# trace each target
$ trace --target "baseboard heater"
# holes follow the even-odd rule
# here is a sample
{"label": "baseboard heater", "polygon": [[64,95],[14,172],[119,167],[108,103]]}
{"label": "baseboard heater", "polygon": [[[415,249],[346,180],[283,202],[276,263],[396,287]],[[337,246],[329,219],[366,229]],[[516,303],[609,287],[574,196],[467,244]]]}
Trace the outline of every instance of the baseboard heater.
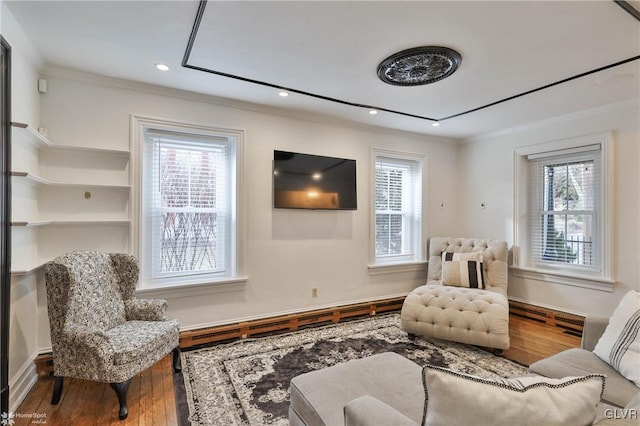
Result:
{"label": "baseboard heater", "polygon": [[326,308],[256,320],[246,321],[225,325],[211,327],[195,330],[182,332],[180,336],[180,347],[184,349],[196,347],[207,344],[233,339],[241,339],[285,331],[294,331],[306,326],[327,323],[337,323],[343,320],[364,316],[370,316],[380,313],[397,311],[401,309],[405,297],[397,297],[369,302]]}
{"label": "baseboard heater", "polygon": [[582,333],[584,325],[584,317],[564,312],[510,300],[509,303],[510,313],[516,315],[532,319],[543,322],[548,325],[569,329],[577,332]]}
{"label": "baseboard heater", "polygon": [[[307,326],[335,323],[346,320],[401,310],[405,296],[367,302],[326,308],[248,321],[209,327],[181,332],[179,343],[181,349],[190,349],[214,343],[260,336],[282,332],[294,331]],[[515,301],[509,301],[511,314],[520,316],[543,322],[551,326],[555,326],[575,331],[582,333],[584,318],[576,315]],[[51,374],[53,370],[53,362],[51,353],[44,353],[34,359],[39,377]]]}

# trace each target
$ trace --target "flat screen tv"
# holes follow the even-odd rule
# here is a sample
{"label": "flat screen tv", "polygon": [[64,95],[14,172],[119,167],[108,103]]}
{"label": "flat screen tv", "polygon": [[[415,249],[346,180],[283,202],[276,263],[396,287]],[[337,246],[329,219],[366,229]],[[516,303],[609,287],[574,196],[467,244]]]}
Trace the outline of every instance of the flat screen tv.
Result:
{"label": "flat screen tv", "polygon": [[353,160],[274,150],[273,167],[273,198],[274,208],[326,210],[357,210],[356,181],[356,161]]}

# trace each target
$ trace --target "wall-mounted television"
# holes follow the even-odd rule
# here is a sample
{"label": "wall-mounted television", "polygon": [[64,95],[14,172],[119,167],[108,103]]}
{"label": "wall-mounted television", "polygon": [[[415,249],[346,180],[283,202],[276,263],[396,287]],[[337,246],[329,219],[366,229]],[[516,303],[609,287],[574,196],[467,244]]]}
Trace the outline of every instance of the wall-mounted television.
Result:
{"label": "wall-mounted television", "polygon": [[306,209],[323,210],[357,210],[356,179],[356,161],[354,160],[274,150],[273,165],[273,202],[274,208]]}

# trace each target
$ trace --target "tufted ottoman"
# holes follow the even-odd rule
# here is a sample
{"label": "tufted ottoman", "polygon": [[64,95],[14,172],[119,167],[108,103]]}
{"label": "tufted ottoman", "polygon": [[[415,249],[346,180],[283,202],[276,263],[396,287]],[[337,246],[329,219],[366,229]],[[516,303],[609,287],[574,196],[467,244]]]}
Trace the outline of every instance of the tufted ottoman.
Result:
{"label": "tufted ottoman", "polygon": [[[509,308],[506,294],[507,286],[507,245],[505,241],[433,237],[430,242],[427,284],[414,289],[405,299],[401,313],[401,325],[404,330],[412,334],[499,349],[506,349],[510,347],[509,330]],[[450,286],[441,284],[442,267],[441,262],[443,252],[460,253],[473,253],[479,251],[483,252],[483,275],[486,287],[485,289]]]}
{"label": "tufted ottoman", "polygon": [[411,292],[405,300],[401,315],[402,319],[402,328],[408,333],[492,348],[505,349],[509,347],[508,301],[503,295],[484,290],[456,288],[439,285],[424,285]]}

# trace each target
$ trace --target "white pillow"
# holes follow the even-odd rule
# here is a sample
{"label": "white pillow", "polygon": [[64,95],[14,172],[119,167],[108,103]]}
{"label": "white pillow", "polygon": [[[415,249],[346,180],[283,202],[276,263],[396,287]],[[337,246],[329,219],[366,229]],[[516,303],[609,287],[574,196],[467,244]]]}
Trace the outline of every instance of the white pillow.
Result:
{"label": "white pillow", "polygon": [[498,426],[529,425],[591,425],[597,414],[596,406],[600,400],[604,387],[605,376],[596,374],[579,377],[566,377],[562,379],[556,379],[534,376],[509,379],[485,379],[460,373],[440,367],[427,366],[422,369],[426,398],[423,426],[450,425]]}
{"label": "white pillow", "polygon": [[632,290],[624,296],[613,313],[605,330],[594,349],[595,354],[610,365],[626,378],[632,381],[640,387],[640,292]]}
{"label": "white pillow", "polygon": [[442,252],[442,271],[441,284],[443,285],[485,289],[483,265],[483,252],[477,252],[457,253],[447,252]]}

